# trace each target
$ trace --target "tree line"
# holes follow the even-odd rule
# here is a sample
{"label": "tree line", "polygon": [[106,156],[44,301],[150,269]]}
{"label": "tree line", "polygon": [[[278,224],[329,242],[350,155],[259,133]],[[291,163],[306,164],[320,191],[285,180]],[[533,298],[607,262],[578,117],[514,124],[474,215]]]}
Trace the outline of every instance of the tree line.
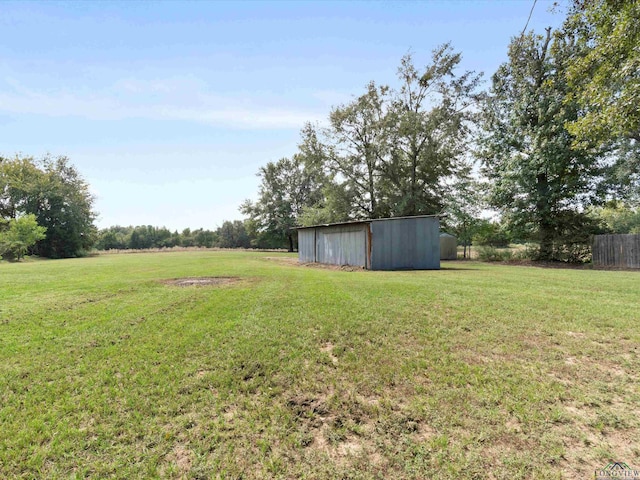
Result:
{"label": "tree line", "polygon": [[228,248],[248,248],[257,247],[255,240],[245,222],[237,220],[233,221],[224,221],[222,225],[215,230],[199,229],[192,230],[187,228],[179,232],[170,230],[165,227],[143,226],[113,226],[99,231],[95,246],[97,250],[156,249],[179,247]]}
{"label": "tree line", "polygon": [[[586,257],[590,235],[614,229],[613,216],[637,217],[640,197],[640,88],[640,1],[575,0],[561,29],[524,33],[511,40],[507,60],[492,76],[488,90],[480,90],[480,74],[460,70],[461,55],[448,43],[434,49],[429,64],[419,69],[410,54],[402,58],[398,71],[398,88],[370,82],[351,102],[332,108],[325,125],[306,124],[296,154],[268,164],[257,172],[261,180],[257,201],[245,201],[240,209],[257,227],[257,235],[276,239],[293,250],[295,235],[291,227],[380,217],[440,214],[444,228],[459,236],[465,245],[474,238],[498,238],[536,243],[535,258],[543,260],[581,260]],[[482,221],[482,212],[490,209],[500,215],[497,222]]]}
{"label": "tree line", "polygon": [[0,259],[19,260],[27,254],[53,258],[68,258],[85,256],[92,250],[170,248],[174,247],[237,248],[282,248],[279,243],[263,235],[259,239],[255,224],[250,220],[225,221],[216,230],[198,229],[185,229],[180,232],[153,226],[114,226],[99,230],[95,225],[97,214],[93,209],[94,199],[87,183],[66,156],[54,157],[48,155],[39,159],[27,156],[18,155],[12,158],[0,157]]}

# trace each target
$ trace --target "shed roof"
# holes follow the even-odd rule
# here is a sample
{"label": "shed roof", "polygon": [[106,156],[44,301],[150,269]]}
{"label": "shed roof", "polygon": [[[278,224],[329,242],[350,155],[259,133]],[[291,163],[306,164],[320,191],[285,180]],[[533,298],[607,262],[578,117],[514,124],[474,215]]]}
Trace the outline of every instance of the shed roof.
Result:
{"label": "shed roof", "polygon": [[399,220],[407,219],[424,218],[440,218],[440,215],[419,215],[415,216],[393,217],[386,218],[358,220],[345,222],[341,222],[325,224],[321,224],[310,226],[295,227],[296,230],[309,229],[309,228],[326,227],[360,224],[366,224],[374,222],[384,221]]}

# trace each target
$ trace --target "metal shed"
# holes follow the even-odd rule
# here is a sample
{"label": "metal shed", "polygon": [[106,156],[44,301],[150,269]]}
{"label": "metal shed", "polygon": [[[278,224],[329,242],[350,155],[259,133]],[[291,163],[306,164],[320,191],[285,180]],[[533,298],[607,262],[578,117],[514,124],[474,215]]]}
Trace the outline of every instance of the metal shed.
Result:
{"label": "metal shed", "polygon": [[440,269],[440,259],[439,217],[435,216],[416,216],[357,221],[298,228],[299,261],[341,265],[359,266],[367,269],[378,270],[417,269]]}
{"label": "metal shed", "polygon": [[440,260],[457,260],[457,239],[455,236],[445,233],[440,233]]}

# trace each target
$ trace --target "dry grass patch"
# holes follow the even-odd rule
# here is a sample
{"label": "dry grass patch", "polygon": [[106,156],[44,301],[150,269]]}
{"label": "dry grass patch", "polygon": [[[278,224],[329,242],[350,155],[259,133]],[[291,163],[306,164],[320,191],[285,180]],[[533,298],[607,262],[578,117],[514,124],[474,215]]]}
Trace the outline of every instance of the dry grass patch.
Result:
{"label": "dry grass patch", "polygon": [[170,286],[185,287],[191,287],[220,286],[234,284],[241,280],[239,277],[189,277],[185,278],[179,278],[167,280],[164,280],[163,283]]}
{"label": "dry grass patch", "polygon": [[286,256],[278,257],[266,256],[268,257],[263,257],[263,259],[279,263],[284,265],[315,268],[329,270],[335,270],[352,272],[367,270],[364,267],[347,265],[336,265],[313,262],[300,262],[297,257]]}
{"label": "dry grass patch", "polygon": [[194,453],[185,445],[178,444],[173,449],[165,458],[165,464],[161,469],[163,477],[174,478],[187,479],[194,462]]}

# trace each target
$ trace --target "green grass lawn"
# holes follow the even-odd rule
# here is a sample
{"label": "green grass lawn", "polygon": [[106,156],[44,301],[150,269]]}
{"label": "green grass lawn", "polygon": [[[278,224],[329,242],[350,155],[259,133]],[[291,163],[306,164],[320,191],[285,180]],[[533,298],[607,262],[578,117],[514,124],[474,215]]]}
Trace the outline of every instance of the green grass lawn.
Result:
{"label": "green grass lawn", "polygon": [[[593,470],[615,460],[640,467],[640,273],[531,268],[464,262],[444,262],[442,271],[400,272],[349,271],[296,266],[288,255],[235,252],[184,252],[103,256],[73,260],[0,263],[0,478],[315,478],[446,479],[593,478]],[[176,287],[163,280],[197,276],[239,276],[237,283],[210,287]]]}

